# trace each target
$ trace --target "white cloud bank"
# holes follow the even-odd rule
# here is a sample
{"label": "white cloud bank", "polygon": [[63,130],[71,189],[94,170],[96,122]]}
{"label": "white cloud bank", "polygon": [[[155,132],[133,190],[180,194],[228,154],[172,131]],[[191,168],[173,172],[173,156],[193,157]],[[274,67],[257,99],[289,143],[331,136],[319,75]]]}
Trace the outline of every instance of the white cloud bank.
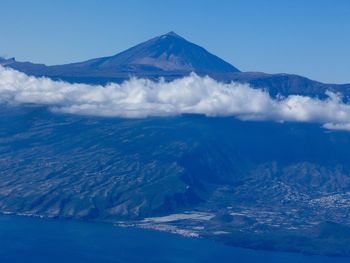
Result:
{"label": "white cloud bank", "polygon": [[51,80],[47,78],[37,78],[28,76],[15,70],[0,67],[0,104],[13,104],[30,103],[47,105],[53,110],[67,113],[88,115],[133,118],[140,118],[152,116],[162,116],[177,115],[187,113],[196,113],[211,116],[233,116],[245,120],[263,120],[309,122],[319,123],[328,129],[350,130],[350,104],[343,103],[339,95],[329,92],[327,99],[322,100],[305,96],[291,95],[287,97],[277,99],[270,97],[268,93],[262,90],[252,88],[248,85],[235,83],[226,84],[218,82],[208,77],[200,77],[194,74],[190,76],[175,80],[167,83],[163,81],[156,82],[143,79],[132,79],[119,84],[114,83],[104,86],[80,84],[71,84],[64,82]]}

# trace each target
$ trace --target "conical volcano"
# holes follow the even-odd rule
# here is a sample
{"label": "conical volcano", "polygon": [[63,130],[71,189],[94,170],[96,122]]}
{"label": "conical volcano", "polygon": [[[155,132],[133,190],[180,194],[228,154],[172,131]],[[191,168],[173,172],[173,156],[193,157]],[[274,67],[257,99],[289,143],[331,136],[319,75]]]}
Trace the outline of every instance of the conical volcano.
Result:
{"label": "conical volcano", "polygon": [[62,67],[72,67],[76,70],[80,68],[84,71],[87,70],[92,70],[104,72],[109,71],[135,71],[139,72],[140,70],[147,71],[177,71],[184,72],[211,73],[216,72],[216,73],[239,72],[239,70],[227,62],[212,54],[203,48],[190,42],[173,32],[156,37],[135,46],[113,56],[94,59],[83,62],[66,65]]}

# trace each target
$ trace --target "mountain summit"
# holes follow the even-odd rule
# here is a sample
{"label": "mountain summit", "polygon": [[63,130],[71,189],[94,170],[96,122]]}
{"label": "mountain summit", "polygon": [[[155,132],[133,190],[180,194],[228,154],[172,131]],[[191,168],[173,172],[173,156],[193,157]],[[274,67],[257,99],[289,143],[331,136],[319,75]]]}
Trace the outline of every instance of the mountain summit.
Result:
{"label": "mountain summit", "polygon": [[209,73],[215,72],[220,73],[235,72],[239,72],[239,70],[227,62],[212,54],[203,48],[188,41],[178,35],[174,31],[169,33],[153,38],[124,51],[113,56],[94,59],[83,62],[64,65],[75,69],[105,71],[112,71],[116,70],[121,71],[177,71],[186,72]]}

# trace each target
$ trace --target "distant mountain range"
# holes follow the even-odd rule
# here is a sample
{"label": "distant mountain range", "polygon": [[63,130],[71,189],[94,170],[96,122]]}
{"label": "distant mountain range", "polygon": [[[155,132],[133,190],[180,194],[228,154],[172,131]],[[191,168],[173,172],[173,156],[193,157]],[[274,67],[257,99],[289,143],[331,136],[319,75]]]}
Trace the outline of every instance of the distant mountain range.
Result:
{"label": "distant mountain range", "polygon": [[273,95],[280,94],[284,95],[295,94],[314,96],[324,96],[325,90],[331,90],[349,95],[350,93],[350,84],[327,84],[311,80],[301,76],[289,74],[268,74],[260,72],[242,72],[234,66],[209,52],[203,48],[190,42],[173,32],[172,32],[153,38],[113,56],[92,59],[81,62],[62,65],[49,66],[27,62],[19,62],[12,58],[8,59],[0,58],[0,65],[13,68],[30,75],[39,76],[43,76],[73,82],[95,84],[105,84],[109,82],[121,82],[133,76],[156,80],[162,77],[169,81],[177,78],[182,77],[194,72],[200,75],[208,75],[219,81],[228,82],[232,81],[248,83],[255,87],[267,89]]}

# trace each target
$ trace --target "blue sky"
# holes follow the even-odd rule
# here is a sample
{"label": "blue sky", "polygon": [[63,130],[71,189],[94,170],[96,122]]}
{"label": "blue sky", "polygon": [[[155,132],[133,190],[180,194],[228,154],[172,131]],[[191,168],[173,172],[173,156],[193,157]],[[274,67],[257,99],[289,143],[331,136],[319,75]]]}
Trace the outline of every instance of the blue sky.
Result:
{"label": "blue sky", "polygon": [[50,64],[57,64],[73,62],[114,54],[150,38],[173,30],[187,39],[204,47],[244,71],[262,71],[272,73],[283,72],[299,74],[325,82],[350,83],[350,0],[264,0],[216,1],[206,0],[178,1],[155,0],[143,1],[129,0],[125,1],[69,0],[52,1],[38,0],[27,1],[11,0],[1,0],[0,56],[15,57],[19,60]]}

